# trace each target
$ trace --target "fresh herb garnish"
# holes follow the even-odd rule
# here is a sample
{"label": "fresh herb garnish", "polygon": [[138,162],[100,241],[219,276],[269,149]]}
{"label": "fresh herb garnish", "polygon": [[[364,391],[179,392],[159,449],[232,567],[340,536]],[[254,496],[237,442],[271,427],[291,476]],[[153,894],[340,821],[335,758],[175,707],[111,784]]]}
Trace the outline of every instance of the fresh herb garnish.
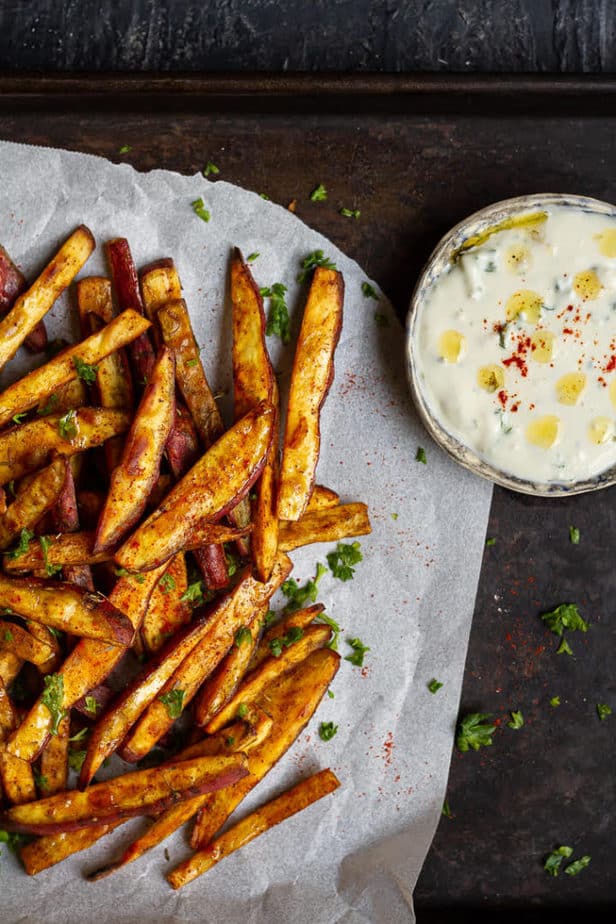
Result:
{"label": "fresh herb garnish", "polygon": [[260,255],[259,252],[253,252],[247,256],[246,261],[247,263],[251,263],[255,261]]}
{"label": "fresh herb garnish", "polygon": [[69,750],[68,755],[68,763],[70,768],[76,772],[80,772],[84,763],[86,755],[86,750]]}
{"label": "fresh herb garnish", "polygon": [[62,569],[62,565],[53,565],[49,563],[48,556],[48,551],[53,541],[50,537],[42,535],[38,537],[38,539],[41,549],[43,557],[45,571],[48,577],[59,573]]}
{"label": "fresh herb garnish", "polygon": [[339,214],[344,217],[354,218],[355,219],[359,219],[361,213],[359,209],[349,209],[344,207],[339,210]]}
{"label": "fresh herb garnish", "polygon": [[338,640],[341,630],[341,628],[337,621],[325,613],[321,613],[315,618],[320,622],[329,626],[332,631],[333,636],[327,647],[335,651],[338,651]]}
{"label": "fresh herb garnish", "polygon": [[512,711],[510,714],[512,719],[507,723],[507,727],[517,730],[524,726],[524,720],[523,715],[521,711]]}
{"label": "fresh herb garnish", "polygon": [[331,689],[329,689],[328,688],[327,693],[328,698],[333,699],[335,698],[335,695]]}
{"label": "fresh herb garnish", "polygon": [[197,579],[197,581],[188,585],[187,589],[180,598],[180,602],[186,602],[190,603],[195,607],[204,602],[204,586],[203,581]]}
{"label": "fresh herb garnish", "polygon": [[361,285],[361,291],[363,295],[367,298],[371,298],[375,300],[379,301],[379,296],[377,292],[369,282],[365,281]]}
{"label": "fresh herb garnish", "polygon": [[132,150],[132,146],[127,144],[123,145],[119,148],[119,154],[122,154],[130,152]]}
{"label": "fresh herb garnish", "polygon": [[176,582],[172,574],[167,572],[160,578],[159,582],[159,586],[163,594],[169,594],[171,591],[176,589]]}
{"label": "fresh herb garnish", "polygon": [[471,713],[460,719],[457,730],[456,741],[457,748],[462,752],[466,752],[470,749],[477,751],[482,747],[493,745],[492,737],[495,730],[495,726],[486,722],[491,718],[491,714]]}
{"label": "fresh herb garnish", "polygon": [[131,572],[126,569],[121,567],[116,567],[115,572],[116,576],[121,577],[125,577],[133,579],[137,581],[137,583],[143,583],[145,580],[145,575],[135,572]]}
{"label": "fresh herb garnish", "polygon": [[249,709],[247,703],[239,703],[237,711],[237,718],[244,719],[248,715]]}
{"label": "fresh herb garnish", "polygon": [[569,530],[569,538],[571,543],[576,545],[580,543],[580,532],[579,528],[570,525]]}
{"label": "fresh herb garnish", "polygon": [[282,593],[287,597],[287,603],[285,607],[285,612],[289,612],[302,608],[308,601],[316,602],[318,586],[323,575],[327,572],[327,568],[320,563],[317,563],[316,574],[314,578],[310,580],[301,588],[295,579],[291,578],[283,583],[281,589]]}
{"label": "fresh herb garnish", "polygon": [[96,381],[98,366],[86,363],[78,357],[76,355],[73,359],[73,363],[79,378],[88,384],[92,384]]}
{"label": "fresh herb garnish", "polygon": [[321,183],[312,190],[309,197],[311,201],[316,202],[323,201],[327,200],[327,191],[325,186]]}
{"label": "fresh herb garnish", "polygon": [[590,864],[592,858],[588,855],[584,855],[567,866],[564,871],[566,875],[573,876],[577,875]]}
{"label": "fresh herb garnish", "polygon": [[441,812],[441,814],[449,819],[451,819],[454,817],[449,805],[448,799],[445,799]]}
{"label": "fresh herb garnish", "polygon": [[552,611],[542,614],[541,618],[552,632],[561,636],[561,642],[557,651],[557,654],[565,653],[569,655],[574,654],[564,636],[565,631],[577,631],[586,632],[588,629],[588,624],[581,616],[576,604],[569,604],[561,604]]}
{"label": "fresh herb garnish", "polygon": [[424,448],[420,446],[417,450],[415,460],[423,464],[427,464],[427,457]]}
{"label": "fresh herb garnish", "polygon": [[290,320],[287,305],[285,299],[285,294],[288,288],[281,283],[275,283],[270,287],[264,287],[259,290],[262,297],[266,297],[270,299],[270,304],[267,318],[266,331],[267,336],[275,335],[280,337],[284,344],[290,343]]}
{"label": "fresh herb garnish", "polygon": [[349,661],[352,665],[359,667],[363,667],[365,653],[371,650],[368,646],[365,646],[359,638],[354,638],[347,640],[347,642],[353,650],[352,654],[345,657],[345,660]]}
{"label": "fresh herb garnish", "polygon": [[95,715],[98,709],[99,704],[95,698],[91,695],[87,695],[84,700],[84,707],[87,712],[93,715]]}
{"label": "fresh herb garnish", "polygon": [[561,654],[566,654],[573,657],[573,652],[566,638],[562,637],[561,641],[557,650],[556,654],[560,655]]}
{"label": "fresh herb garnish", "polygon": [[556,848],[546,857],[544,864],[544,868],[551,876],[556,877],[558,876],[563,860],[569,858],[573,852],[573,848],[564,845]]}
{"label": "fresh herb garnish", "polygon": [[34,537],[34,533],[27,528],[23,528],[20,532],[17,546],[7,553],[7,559],[14,560],[28,552],[30,542]]}
{"label": "fresh herb garnish", "polygon": [[85,726],[83,728],[68,739],[71,742],[78,742],[88,738],[91,729]]}
{"label": "fresh herb garnish", "polygon": [[596,709],[599,719],[603,721],[608,718],[612,714],[612,710],[610,706],[601,702],[596,705]]}
{"label": "fresh herb garnish", "polygon": [[488,547],[494,546],[496,543],[496,539],[493,537],[491,537],[487,539],[486,540],[485,544],[487,548]]}
{"label": "fresh herb garnish", "polygon": [[319,734],[320,738],[324,741],[328,741],[332,739],[336,734],[338,730],[338,726],[331,721],[329,722],[321,722],[319,729]]}
{"label": "fresh herb garnish", "polygon": [[302,628],[298,626],[293,626],[281,637],[275,638],[269,641],[269,646],[272,656],[277,658],[281,656],[283,648],[287,648],[304,637],[304,632]]}
{"label": "fresh herb garnish", "polygon": [[270,196],[264,193],[259,193],[260,198],[261,198],[266,201],[271,201],[271,200]]}
{"label": "fresh herb garnish", "polygon": [[399,514],[397,513],[391,513],[391,518],[392,520],[397,521],[399,517]]}
{"label": "fresh herb garnish", "polygon": [[63,439],[71,439],[77,435],[77,428],[75,422],[76,413],[74,409],[71,409],[58,420],[58,432]]}
{"label": "fresh herb garnish", "polygon": [[14,636],[11,630],[7,629],[5,629],[4,634],[4,640],[5,642],[10,643],[14,641]]}
{"label": "fresh herb garnish", "polygon": [[326,555],[328,565],[333,576],[344,582],[352,579],[355,572],[354,565],[362,561],[363,557],[360,548],[360,542],[347,543],[347,544],[339,542],[335,550]]}
{"label": "fresh herb garnish", "polygon": [[56,393],[49,395],[49,396],[45,404],[37,410],[37,416],[46,416],[50,414],[55,408],[59,401],[59,397]]}
{"label": "fresh herb garnish", "polygon": [[427,685],[428,690],[433,694],[443,687],[443,683],[439,681],[435,678],[432,678]]}
{"label": "fresh herb garnish", "polygon": [[34,768],[33,773],[34,782],[39,789],[45,789],[48,785],[48,777],[42,774]]}
{"label": "fresh herb garnish", "polygon": [[381,312],[375,312],[374,317],[375,323],[376,321],[377,326],[382,328],[389,327],[389,320],[386,315]]}
{"label": "fresh herb garnish", "polygon": [[252,636],[251,632],[249,628],[244,626],[236,631],[234,638],[234,643],[236,647],[240,647],[246,644],[250,644],[252,640]]}
{"label": "fresh herb garnish", "polygon": [[262,625],[265,629],[266,628],[273,624],[277,618],[277,614],[272,610],[268,610],[264,617],[263,616]]}
{"label": "fresh herb garnish", "polygon": [[194,358],[187,361],[186,361],[184,365],[189,368],[195,367],[197,366],[199,361],[197,358]]}
{"label": "fresh herb garnish", "polygon": [[301,266],[302,270],[297,277],[297,281],[301,283],[305,282],[309,277],[312,271],[317,267],[335,270],[337,266],[331,261],[325,257],[323,251],[319,249],[314,251],[301,261]]}
{"label": "fresh herb garnish", "polygon": [[560,696],[556,696],[552,697],[549,702],[550,706],[554,708],[560,706],[561,704]]}
{"label": "fresh herb garnish", "polygon": [[44,689],[41,695],[41,703],[46,706],[51,715],[52,721],[50,732],[52,735],[57,736],[60,724],[66,713],[62,708],[64,692],[64,683],[62,674],[58,673],[49,674],[44,677]]}
{"label": "fresh herb garnish", "polygon": [[29,839],[27,835],[20,834],[15,832],[8,832],[0,828],[0,844],[5,844],[11,852],[16,854],[22,844],[27,843]]}
{"label": "fresh herb garnish", "polygon": [[229,578],[232,577],[239,569],[241,562],[240,557],[232,551],[226,545],[225,550],[225,556]]}
{"label": "fresh herb garnish", "polygon": [[220,171],[218,167],[212,162],[208,161],[204,169],[203,170],[203,174],[205,178],[211,175],[218,175]]}
{"label": "fresh herb garnish", "polygon": [[175,719],[179,717],[182,711],[185,694],[185,690],[177,688],[175,688],[163,694],[159,697],[160,701],[165,705],[168,714],[171,719]]}
{"label": "fresh herb garnish", "polygon": [[200,197],[192,202],[191,205],[194,212],[199,218],[205,222],[209,222],[211,217],[210,213],[205,206],[203,199]]}
{"label": "fresh herb garnish", "polygon": [[7,487],[8,490],[13,497],[16,497],[15,482],[14,478],[12,480],[8,482]]}
{"label": "fresh herb garnish", "polygon": [[12,421],[16,424],[20,424],[25,417],[27,416],[27,412],[21,412],[23,413],[18,413],[14,415],[13,414]]}

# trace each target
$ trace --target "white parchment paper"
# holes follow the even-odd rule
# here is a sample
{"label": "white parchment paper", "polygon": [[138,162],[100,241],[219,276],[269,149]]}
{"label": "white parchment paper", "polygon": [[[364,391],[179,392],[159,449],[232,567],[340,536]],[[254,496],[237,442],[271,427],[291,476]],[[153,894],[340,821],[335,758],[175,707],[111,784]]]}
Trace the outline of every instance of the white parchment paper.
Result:
{"label": "white parchment paper", "polygon": [[[31,278],[78,223],[88,224],[99,244],[114,236],[127,236],[138,266],[167,255],[175,260],[213,388],[230,392],[229,311],[225,294],[229,248],[237,244],[245,254],[260,253],[252,268],[259,286],[285,283],[296,333],[305,289],[296,282],[301,259],[319,247],[343,271],[346,287],[343,330],[336,356],[336,377],[322,416],[322,450],[317,480],[337,490],[344,499],[368,502],[374,533],[360,540],[364,557],[353,580],[344,584],[328,574],[321,582],[319,597],[342,626],[341,654],[349,654],[346,638],[359,637],[370,648],[363,671],[344,660],[332,688],[336,698],[325,698],[315,718],[287,756],[237,812],[242,814],[307,774],[329,765],[341,777],[341,789],[253,843],[177,894],[168,887],[163,873],[189,853],[184,830],[119,874],[90,885],[80,875],[112,857],[145,822],[134,819],[87,852],[31,879],[5,850],[0,862],[0,920],[10,922],[183,922],[393,923],[413,920],[412,891],[437,824],[444,798],[456,715],[491,494],[491,486],[458,467],[430,442],[412,408],[404,376],[404,333],[385,298],[378,304],[360,292],[366,277],[359,266],[288,211],[230,184],[156,170],[147,174],[91,156],[0,142],[0,241]],[[293,553],[297,580],[309,579],[332,546],[315,546]],[[282,389],[287,388],[293,348],[269,338]],[[51,337],[68,331],[66,299],[47,316]],[[319,721],[336,722],[339,733],[328,743],[318,739]],[[193,213],[190,202],[202,196],[212,217],[207,225]],[[84,274],[106,271],[100,247],[85,267]],[[445,685],[435,696],[426,687],[433,676]],[[419,445],[426,447],[427,466],[414,460]],[[375,310],[387,316],[388,326],[375,324]],[[20,367],[13,362],[8,377]]]}

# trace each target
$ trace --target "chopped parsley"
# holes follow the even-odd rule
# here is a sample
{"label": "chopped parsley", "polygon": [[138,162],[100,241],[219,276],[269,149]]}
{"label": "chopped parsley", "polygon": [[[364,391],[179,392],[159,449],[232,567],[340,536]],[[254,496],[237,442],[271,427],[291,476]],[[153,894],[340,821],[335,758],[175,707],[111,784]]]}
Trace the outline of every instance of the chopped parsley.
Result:
{"label": "chopped parsley", "polygon": [[328,197],[326,187],[321,183],[313,189],[309,197],[311,201],[315,202],[326,201]]}
{"label": "chopped parsley", "polygon": [[327,693],[328,698],[333,699],[335,698],[335,695],[331,689],[329,689],[328,688]]}
{"label": "chopped parsley", "polygon": [[176,589],[176,582],[172,574],[167,572],[160,578],[159,582],[159,586],[163,594],[169,594],[171,591]]}
{"label": "chopped parsley", "polygon": [[508,727],[516,730],[522,728],[524,724],[524,720],[523,715],[521,711],[512,711],[510,714],[511,718],[507,725]]}
{"label": "chopped parsley", "polygon": [[204,177],[207,177],[211,175],[218,175],[220,172],[219,168],[212,162],[209,160],[203,170]]}
{"label": "chopped parsley", "polygon": [[285,299],[285,294],[288,288],[281,283],[275,283],[270,287],[264,287],[260,289],[261,296],[271,299],[267,318],[266,331],[267,336],[279,336],[284,344],[288,344],[291,338],[290,331],[290,320],[287,305]]}
{"label": "chopped parsley", "polygon": [[70,750],[68,754],[68,762],[70,769],[71,769],[79,773],[83,766],[86,756],[86,750]]}
{"label": "chopped parsley", "polygon": [[86,363],[78,357],[76,355],[73,359],[73,363],[79,378],[88,384],[93,384],[96,380],[98,368],[97,366]]}
{"label": "chopped parsley", "polygon": [[277,618],[277,614],[272,610],[268,610],[264,617],[262,621],[262,627],[266,628],[273,624]]}
{"label": "chopped parsley", "polygon": [[50,732],[52,735],[57,736],[60,724],[66,713],[62,708],[64,693],[64,686],[63,675],[59,673],[44,676],[44,689],[41,695],[41,703],[46,706],[51,715],[52,721]]}
{"label": "chopped parsley", "polygon": [[561,705],[561,703],[560,696],[556,696],[552,697],[549,702],[550,706],[554,708],[555,708]]}
{"label": "chopped parsley", "polygon": [[466,752],[470,749],[477,751],[482,747],[493,745],[492,737],[495,730],[495,726],[487,721],[491,718],[491,714],[471,713],[460,719],[457,730],[456,739],[456,746],[462,752]]}
{"label": "chopped parsley", "polygon": [[237,718],[244,719],[248,715],[249,709],[247,703],[239,703],[237,711]]}
{"label": "chopped parsley", "polygon": [[612,715],[612,710],[610,706],[606,704],[602,703],[598,703],[596,706],[597,713],[600,720],[603,721],[611,715]]}
{"label": "chopped parsley", "polygon": [[165,705],[168,714],[171,719],[175,719],[179,717],[182,711],[185,695],[185,691],[179,688],[175,688],[163,694],[159,697],[160,701]]}
{"label": "chopped parsley", "polygon": [[335,551],[328,553],[326,557],[329,568],[333,576],[345,582],[353,578],[355,571],[353,566],[363,560],[359,541],[347,544],[339,542],[336,547]]}
{"label": "chopped parsley", "polygon": [[5,642],[10,643],[14,641],[14,636],[11,630],[7,629],[5,629],[4,634],[4,640]]}
{"label": "chopped parsley", "polygon": [[443,687],[443,683],[434,678],[433,678],[428,682],[427,687],[430,693],[434,694]]}
{"label": "chopped parsley", "polygon": [[76,436],[77,432],[77,428],[75,422],[76,413],[74,409],[71,409],[58,420],[58,431],[61,437],[69,440]]}
{"label": "chopped parsley", "polygon": [[361,285],[361,291],[364,297],[373,299],[379,301],[379,296],[377,292],[369,282],[365,281]]}
{"label": "chopped parsley", "polygon": [[445,799],[442,809],[441,814],[449,819],[451,819],[454,817],[449,805],[448,799]]}
{"label": "chopped parsley", "polygon": [[234,638],[234,642],[235,646],[239,648],[243,645],[251,643],[252,639],[252,635],[250,630],[246,625],[236,631]]}
{"label": "chopped parsley", "polygon": [[324,613],[320,613],[317,617],[317,620],[321,623],[328,625],[332,631],[333,636],[327,646],[336,652],[338,648],[338,640],[341,630],[340,625],[331,617]]}
{"label": "chopped parsley", "polygon": [[18,545],[7,553],[7,559],[14,560],[20,557],[24,554],[28,552],[30,542],[34,537],[34,533],[26,528],[24,528],[20,531]]}
{"label": "chopped parsley", "polygon": [[56,393],[49,395],[49,396],[45,404],[37,410],[37,416],[46,416],[50,414],[55,408],[59,401],[59,397]]}
{"label": "chopped parsley", "polygon": [[98,709],[98,703],[96,699],[91,695],[87,695],[84,700],[84,707],[87,712],[93,715],[95,715]]}
{"label": "chopped parsley", "polygon": [[487,548],[488,547],[494,546],[496,543],[496,539],[493,537],[491,537],[487,539],[486,540],[485,544]]}
{"label": "chopped parsley", "polygon": [[391,516],[392,520],[397,521],[399,517],[399,514],[397,513],[391,513]]}
{"label": "chopped parsley", "polygon": [[269,641],[269,646],[272,656],[277,658],[281,656],[283,648],[288,648],[293,644],[297,642],[303,638],[304,632],[302,628],[298,626],[293,626],[281,637],[275,638]]}
{"label": "chopped parsley", "polygon": [[193,359],[188,360],[184,365],[189,368],[195,367],[199,364],[197,363],[199,362],[197,358],[193,358]]}
{"label": "chopped parsley", "polygon": [[21,834],[14,832],[8,832],[0,828],[0,844],[5,844],[11,852],[16,854],[23,843],[27,843],[28,839],[26,835]]}
{"label": "chopped parsley", "polygon": [[48,785],[48,777],[42,774],[34,768],[33,772],[33,776],[36,786],[40,789],[45,789]]}
{"label": "chopped parsley", "polygon": [[345,660],[349,661],[353,666],[362,667],[364,663],[364,659],[365,653],[371,650],[368,646],[365,646],[359,638],[354,638],[347,640],[347,642],[353,650],[352,654],[345,657]]}
{"label": "chopped parsley", "polygon": [[13,414],[12,421],[16,424],[20,424],[27,415],[27,412],[21,412],[23,413],[18,413],[14,415]]}
{"label": "chopped parsley", "polygon": [[186,602],[190,603],[195,607],[204,602],[204,586],[203,581],[197,579],[197,581],[188,585],[187,589],[180,598],[180,602]]}
{"label": "chopped parsley", "polygon": [[238,570],[240,566],[241,561],[239,556],[233,552],[229,550],[229,548],[225,546],[225,556],[227,567],[229,577],[233,576]]}
{"label": "chopped parsley", "polygon": [[558,655],[562,654],[566,654],[573,657],[573,652],[567,640],[563,637],[558,648],[556,652]]}
{"label": "chopped parsley", "polygon": [[563,860],[569,858],[573,852],[573,848],[564,845],[556,848],[546,857],[544,864],[544,868],[551,876],[556,877],[558,876]]}
{"label": "chopped parsley", "polygon": [[566,875],[573,876],[577,875],[590,864],[592,858],[588,855],[584,855],[567,866],[564,871]]}
{"label": "chopped parsley", "polygon": [[209,222],[211,217],[210,213],[205,206],[203,199],[200,197],[192,202],[191,205],[194,212],[199,218],[205,222]]}
{"label": "chopped parsley", "polygon": [[334,270],[338,267],[331,261],[325,257],[323,251],[319,249],[314,251],[301,261],[301,271],[296,280],[301,283],[305,282],[309,277],[312,271],[317,267],[321,267]]}
{"label": "chopped parsley", "polygon": [[285,612],[290,612],[301,608],[309,601],[315,603],[318,590],[318,586],[323,575],[327,572],[327,568],[320,563],[317,563],[316,574],[314,578],[310,580],[301,588],[295,579],[291,578],[283,583],[281,589],[282,593],[287,597],[287,603],[285,607]]}
{"label": "chopped parsley", "polygon": [[344,207],[339,210],[339,214],[344,217],[354,218],[355,219],[359,219],[361,213],[359,209],[349,209]]}
{"label": "chopped parsley", "polygon": [[42,535],[38,537],[38,539],[41,549],[43,557],[45,572],[50,577],[57,574],[62,571],[62,565],[53,565],[48,562],[48,550],[53,541],[50,537]]}
{"label": "chopped parsley", "polygon": [[577,631],[586,632],[588,629],[588,624],[581,616],[576,604],[566,603],[568,604],[561,604],[552,611],[542,614],[541,618],[547,625],[550,630],[561,637],[561,641],[556,654],[564,654],[572,655],[573,653],[567,641],[564,636],[565,631]]}
{"label": "chopped parsley", "polygon": [[264,193],[259,193],[260,198],[261,198],[266,201],[271,201],[271,200],[270,196]]}
{"label": "chopped parsley", "polygon": [[16,497],[15,485],[15,481],[13,478],[12,480],[8,482],[7,487],[8,490],[13,497]]}
{"label": "chopped parsley", "polygon": [[338,726],[331,721],[329,722],[321,722],[319,729],[319,734],[320,738],[324,741],[328,741],[332,739],[336,734],[338,730]]}
{"label": "chopped parsley", "polygon": [[68,739],[71,742],[78,742],[88,738],[90,733],[90,729],[85,725],[82,729]]}
{"label": "chopped parsley", "polygon": [[145,580],[145,575],[139,573],[131,572],[126,569],[121,567],[116,567],[115,572],[116,576],[121,577],[133,578],[139,583],[143,583]]}
{"label": "chopped parsley", "polygon": [[130,152],[132,150],[132,146],[127,144],[123,145],[119,148],[119,154],[122,154]]}
{"label": "chopped parsley", "polygon": [[569,526],[569,535],[570,543],[576,545],[580,544],[580,532],[579,528],[573,526]]}
{"label": "chopped parsley", "polygon": [[260,255],[260,253],[258,252],[253,252],[247,256],[246,261],[247,263],[251,263],[255,261]]}
{"label": "chopped parsley", "polygon": [[423,464],[427,464],[427,457],[424,448],[420,446],[417,450],[415,460]]}
{"label": "chopped parsley", "polygon": [[235,739],[233,736],[229,736],[225,739],[225,743],[228,747],[232,747],[235,743]]}

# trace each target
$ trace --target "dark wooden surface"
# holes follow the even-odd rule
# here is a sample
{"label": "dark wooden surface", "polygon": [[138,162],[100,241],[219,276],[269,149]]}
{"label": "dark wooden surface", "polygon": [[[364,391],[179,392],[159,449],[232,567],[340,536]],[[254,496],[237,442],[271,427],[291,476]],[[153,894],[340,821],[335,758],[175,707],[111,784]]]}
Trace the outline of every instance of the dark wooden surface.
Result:
{"label": "dark wooden surface", "polygon": [[[487,83],[477,95],[460,86],[437,115],[429,115],[430,97],[401,93],[387,113],[383,97],[333,95],[322,84],[314,97],[307,86],[300,115],[294,94],[269,104],[266,116],[259,101],[236,101],[235,111],[211,93],[200,96],[197,82],[186,95],[66,96],[57,102],[34,94],[27,100],[0,93],[0,138],[56,145],[129,161],[142,170],[160,166],[193,173],[211,158],[220,168],[220,177],[265,193],[284,204],[296,198],[298,214],[357,259],[391,296],[402,319],[418,271],[441,233],[468,213],[498,198],[536,191],[573,191],[615,200],[613,171],[616,119],[612,98],[615,86],[595,87],[590,95],[574,81],[566,85],[567,105],[558,105],[558,88],[549,84],[533,96],[523,85],[490,98]],[[462,708],[505,716],[509,709],[522,709],[527,723],[521,731],[499,730],[493,747],[478,754],[454,754],[448,797],[454,819],[443,819],[417,889],[417,904],[426,921],[450,920],[438,910],[455,905],[454,920],[478,920],[478,909],[555,909],[561,918],[564,908],[616,902],[615,846],[616,786],[612,765],[616,737],[616,683],[614,676],[616,576],[612,563],[616,524],[613,490],[562,500],[536,500],[496,489],[488,532],[497,542],[485,552],[462,697]],[[575,658],[555,655],[555,638],[545,631],[538,613],[564,601],[576,601],[592,626],[587,635],[572,639]],[[542,870],[542,857],[561,842],[593,857],[590,867],[577,878],[550,879]],[[327,203],[310,203],[308,193],[319,181],[327,184],[330,198]],[[602,724],[595,713],[596,702],[611,703],[615,716]],[[342,203],[362,209],[359,222],[341,217],[337,211]],[[568,542],[570,524],[582,531],[579,547]],[[563,704],[554,710],[547,701],[558,694]],[[133,146],[129,154],[117,154],[122,144]]]}
{"label": "dark wooden surface", "polygon": [[35,70],[216,70],[448,71],[497,71],[608,72],[616,70],[616,5],[610,0],[308,0],[99,0],[1,0],[0,5],[0,69]]}

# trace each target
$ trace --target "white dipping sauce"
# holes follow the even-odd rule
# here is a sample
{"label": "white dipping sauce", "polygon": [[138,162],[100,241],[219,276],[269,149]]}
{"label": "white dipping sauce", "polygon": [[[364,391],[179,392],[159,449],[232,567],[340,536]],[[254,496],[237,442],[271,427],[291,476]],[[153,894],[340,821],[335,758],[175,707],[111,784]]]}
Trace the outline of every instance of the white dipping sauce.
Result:
{"label": "white dipping sauce", "polygon": [[479,244],[463,252],[426,290],[416,328],[416,370],[424,399],[439,425],[489,464],[518,478],[546,483],[566,483],[588,479],[616,464],[616,219],[568,206],[551,206],[539,212],[537,220],[492,233]]}

